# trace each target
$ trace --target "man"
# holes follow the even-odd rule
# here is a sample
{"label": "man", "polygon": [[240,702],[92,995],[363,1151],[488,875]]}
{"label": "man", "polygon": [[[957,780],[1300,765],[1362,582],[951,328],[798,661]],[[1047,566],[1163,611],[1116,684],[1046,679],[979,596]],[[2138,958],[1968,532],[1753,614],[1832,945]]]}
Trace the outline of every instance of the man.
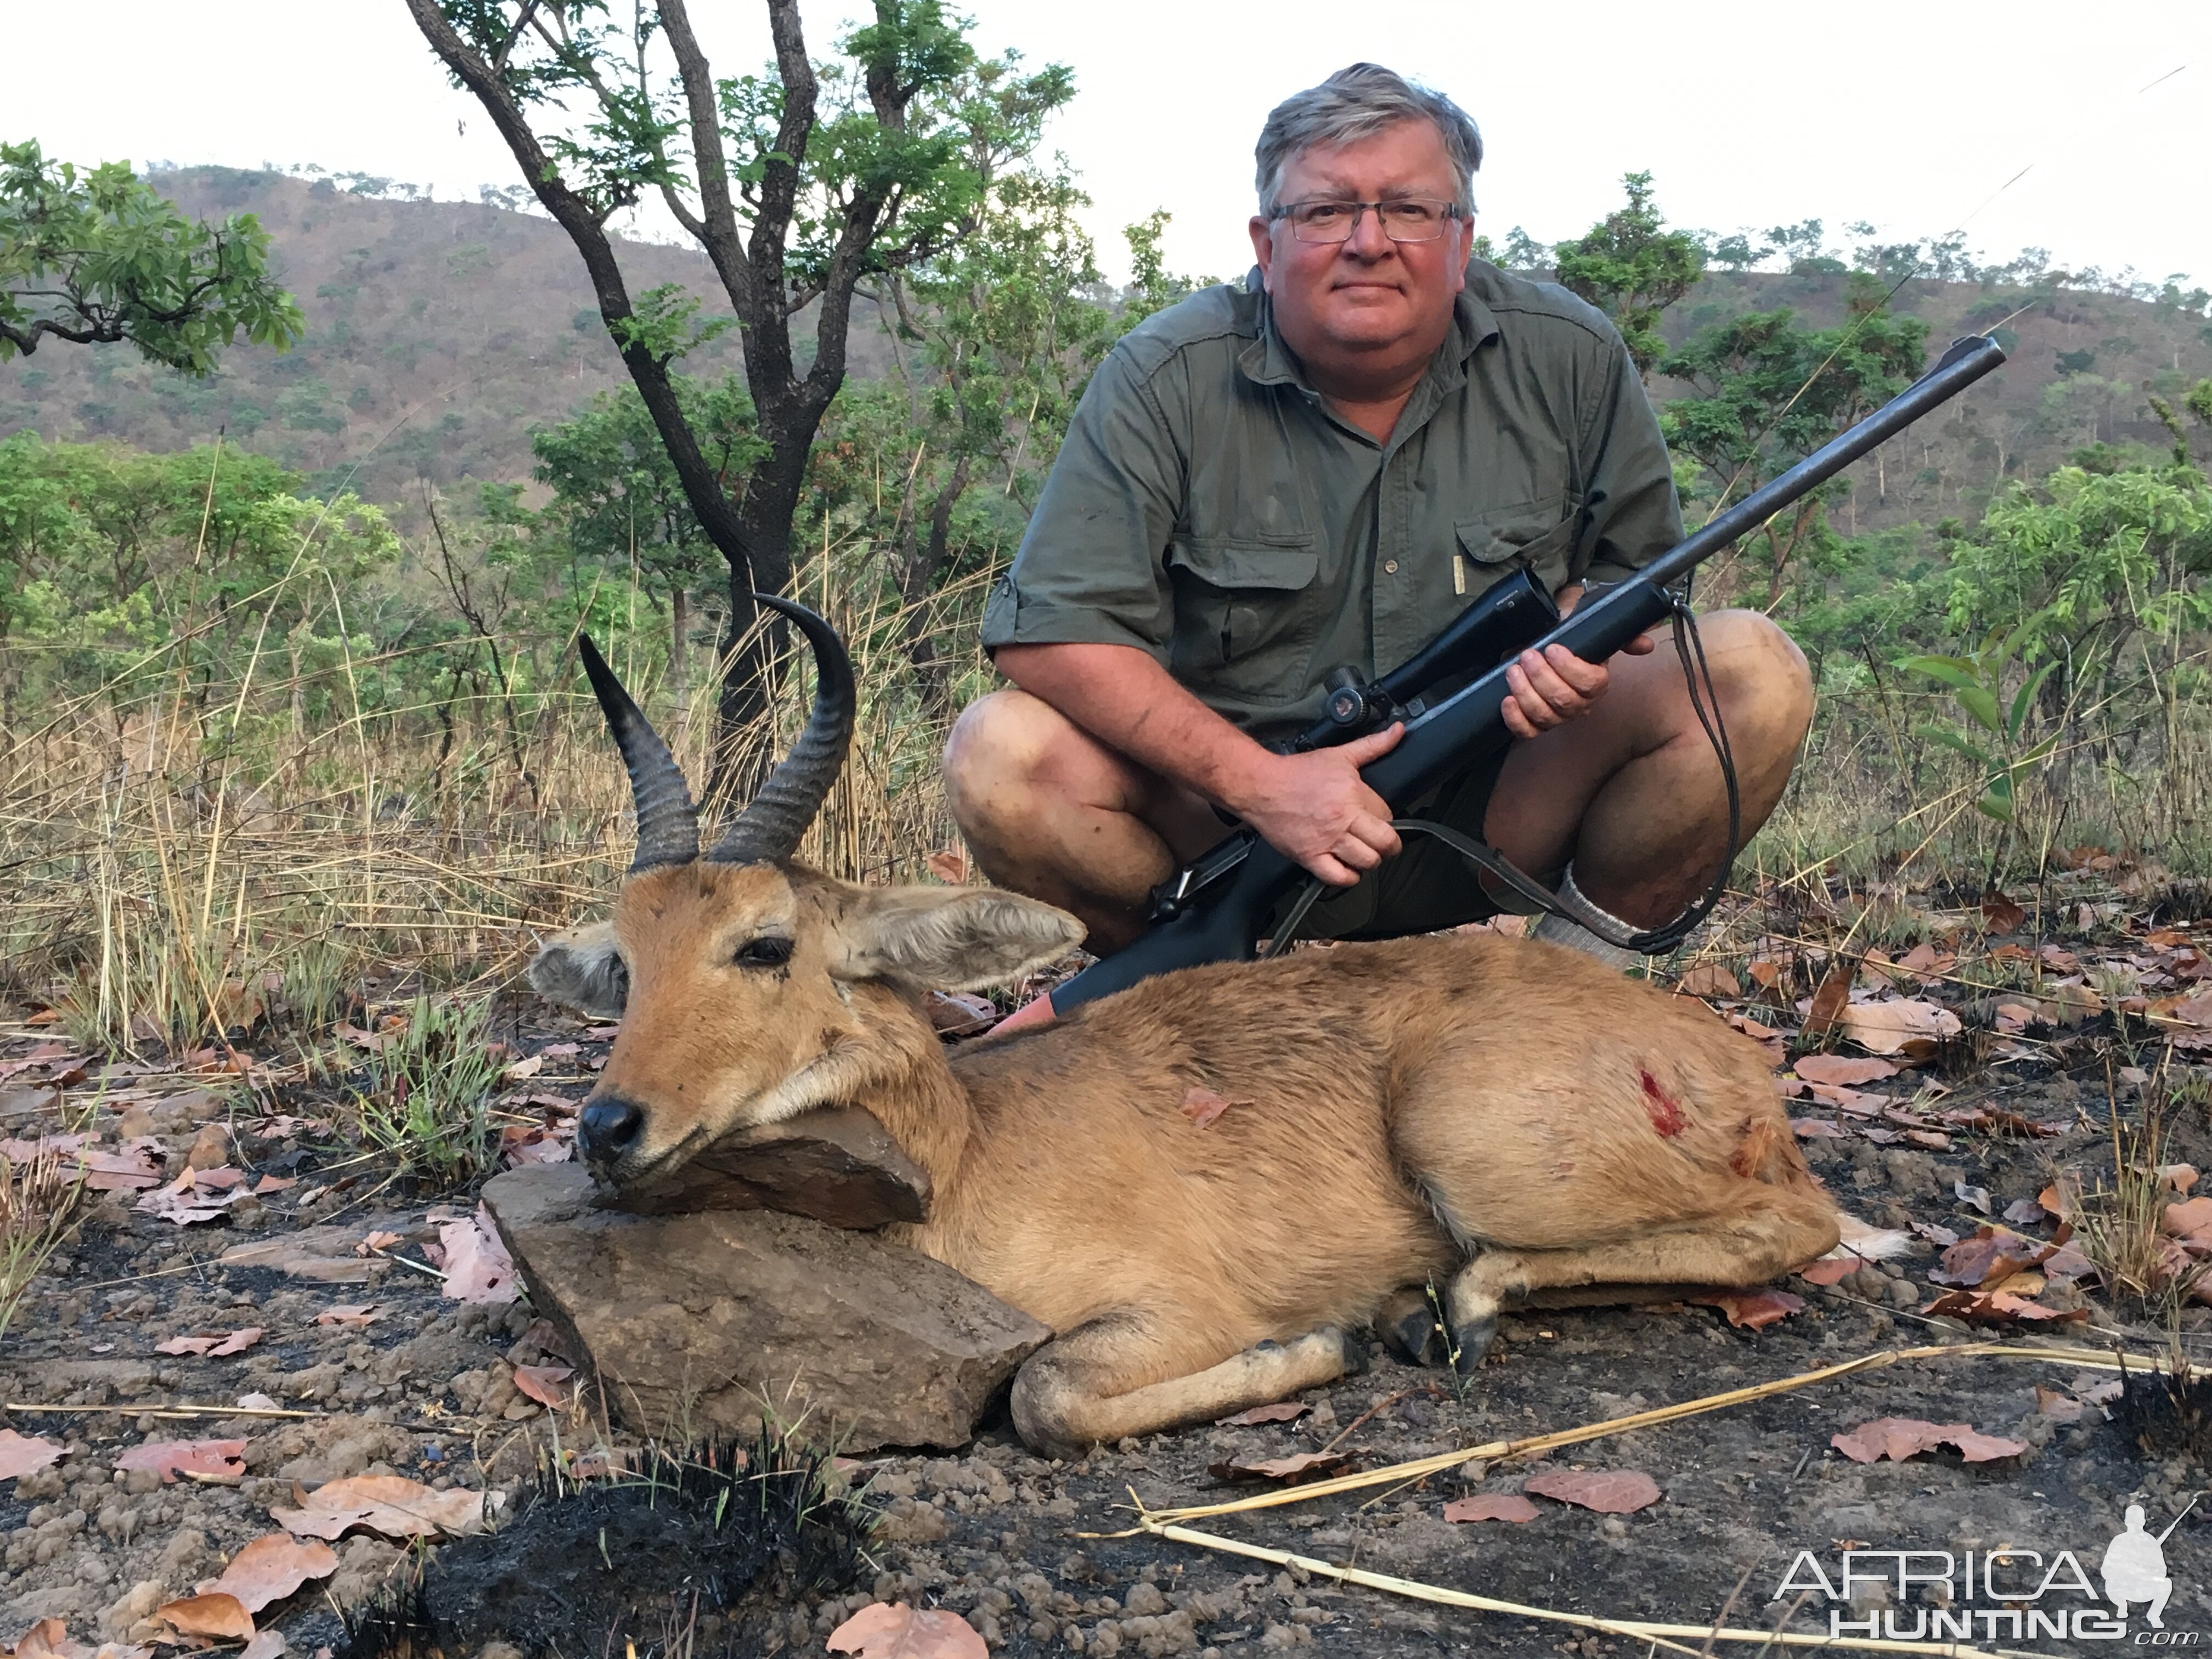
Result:
{"label": "man", "polygon": [[2163,1628],[2162,1613],[2172,1590],[2172,1582],[2166,1574],[2162,1552],[2163,1534],[2153,1537],[2145,1531],[2145,1512],[2141,1505],[2130,1504],[2124,1512],[2123,1533],[2112,1538],[2100,1565],[2107,1598],[2114,1604],[2119,1618],[2125,1620],[2130,1601],[2147,1601],[2146,1618],[2152,1628]]}
{"label": "man", "polygon": [[[1406,849],[1358,769],[1395,744],[1400,727],[1340,747],[1285,757],[1262,745],[1314,718],[1330,670],[1351,664],[1370,677],[1407,659],[1492,582],[1525,565],[1570,606],[1588,581],[1621,579],[1681,537],[1668,457],[1632,362],[1607,319],[1559,288],[1510,276],[1468,256],[1478,130],[1449,99],[1363,63],[1280,104],[1257,145],[1259,210],[1249,225],[1258,265],[1243,289],[1212,288],[1149,319],[1119,343],[1087,389],[1013,567],[988,601],[982,641],[1012,684],[964,711],[945,754],[951,807],[981,867],[997,882],[1073,910],[1107,951],[1141,933],[1149,890],[1242,821],[1339,892],[1316,906],[1302,933],[1374,939],[1432,930],[1495,914],[1500,906],[1462,860],[1428,838]],[[1726,853],[1725,787],[1671,650],[1655,655],[1648,636],[1607,665],[1584,663],[1559,647],[1515,664],[1504,717],[1519,741],[1411,808],[1481,837],[1549,885],[1565,884],[1633,931],[1675,917],[1709,884]],[[1703,619],[1704,640],[1738,767],[1747,836],[1774,808],[1811,717],[1805,662],[1782,631],[1757,612],[1723,611]],[[1538,934],[1607,954],[1586,930],[1547,917]]]}

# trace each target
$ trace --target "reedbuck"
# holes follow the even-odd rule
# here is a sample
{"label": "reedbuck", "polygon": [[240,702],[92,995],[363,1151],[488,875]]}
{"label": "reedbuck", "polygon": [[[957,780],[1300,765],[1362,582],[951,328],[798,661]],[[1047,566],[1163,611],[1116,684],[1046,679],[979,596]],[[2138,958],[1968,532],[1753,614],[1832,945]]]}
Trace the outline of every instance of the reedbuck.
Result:
{"label": "reedbuck", "polygon": [[853,672],[835,631],[807,610],[769,599],[807,634],[820,684],[805,734],[720,842],[702,856],[695,811],[677,764],[586,641],[584,659],[635,790],[639,848],[610,920],[550,942],[530,974],[540,991],[622,1025],[579,1127],[583,1158],[617,1184],[660,1176],[725,1133],[833,1103],[869,1110],[931,1178],[932,1214],[891,1236],[965,1273],[1056,1333],[1018,1374],[1012,1408],[1024,1440],[1050,1454],[1218,1416],[1333,1380],[1360,1364],[1359,1333],[1399,1291],[1401,1349],[1426,1346],[1426,1316],[1399,1287],[1439,1282],[1451,1363],[1478,1364],[1504,1304],[1583,1286],[1755,1285],[1835,1247],[1840,1217],[1801,1158],[1760,1049],[1696,1004],[1628,981],[1574,951],[1494,936],[1411,939],[1178,972],[1145,982],[1050,1025],[945,1049],[917,1004],[921,990],[1002,984],[1065,955],[1082,930],[1060,910],[997,890],[856,887],[791,861],[845,757],[854,715]]}

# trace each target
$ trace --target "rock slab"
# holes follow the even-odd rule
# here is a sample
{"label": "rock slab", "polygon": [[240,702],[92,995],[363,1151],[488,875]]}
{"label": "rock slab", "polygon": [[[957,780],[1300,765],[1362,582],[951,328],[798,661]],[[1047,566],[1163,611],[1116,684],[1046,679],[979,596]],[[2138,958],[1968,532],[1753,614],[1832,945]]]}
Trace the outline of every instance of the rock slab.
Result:
{"label": "rock slab", "polygon": [[918,1222],[927,1218],[930,1180],[870,1113],[854,1108],[824,1108],[729,1135],[702,1150],[665,1182],[623,1189],[611,1206],[646,1215],[725,1209],[773,1209],[848,1229],[874,1229],[893,1222]]}
{"label": "rock slab", "polygon": [[589,1172],[574,1164],[524,1166],[488,1182],[483,1198],[529,1288],[534,1307],[555,1323],[595,1376],[607,1408],[639,1433],[659,1437],[757,1433],[766,1401],[786,1422],[806,1412],[812,1436],[855,1451],[886,1445],[959,1447],[1021,1362],[1051,1337],[1050,1330],[945,1265],[875,1236],[770,1210],[721,1210],[647,1216],[594,1207]]}

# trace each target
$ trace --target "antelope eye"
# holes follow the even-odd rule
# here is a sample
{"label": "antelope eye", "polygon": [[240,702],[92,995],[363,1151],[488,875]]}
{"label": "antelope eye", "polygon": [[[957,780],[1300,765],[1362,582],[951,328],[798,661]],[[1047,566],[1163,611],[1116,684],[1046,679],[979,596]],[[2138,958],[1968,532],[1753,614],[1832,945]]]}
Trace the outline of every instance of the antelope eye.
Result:
{"label": "antelope eye", "polygon": [[739,948],[733,957],[735,964],[742,967],[762,968],[779,967],[787,963],[793,951],[793,941],[787,937],[763,936],[749,941]]}

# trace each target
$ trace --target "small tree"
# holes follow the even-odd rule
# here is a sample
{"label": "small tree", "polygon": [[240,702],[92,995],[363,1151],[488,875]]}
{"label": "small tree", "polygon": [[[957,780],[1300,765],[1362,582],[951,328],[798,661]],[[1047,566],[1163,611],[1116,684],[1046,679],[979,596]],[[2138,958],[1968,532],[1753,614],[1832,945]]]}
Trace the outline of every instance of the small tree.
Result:
{"label": "small tree", "polygon": [[33,353],[47,336],[77,343],[131,343],[155,362],[201,377],[216,367],[216,351],[243,333],[252,343],[289,348],[304,332],[295,301],[267,275],[268,236],[252,215],[236,216],[216,225],[188,220],[121,161],[86,170],[45,158],[39,143],[0,144],[0,362]]}
{"label": "small tree", "polygon": [[[766,0],[775,58],[768,75],[718,78],[698,40],[684,0],[666,0],[614,22],[606,0],[406,0],[417,25],[455,80],[483,105],[543,205],[571,237],[588,270],[601,312],[702,530],[728,563],[732,601],[720,708],[723,741],[711,793],[727,796],[731,737],[765,708],[772,645],[739,652],[755,618],[749,592],[788,586],[791,530],[817,428],[844,380],[853,293],[860,281],[937,257],[975,233],[990,179],[1035,150],[1043,118],[1073,95],[1072,76],[1059,65],[1024,75],[1014,54],[982,61],[938,0],[875,0],[872,21],[843,41],[844,61],[817,64],[807,53],[797,0]],[[651,192],[706,252],[737,319],[763,453],[732,501],[708,461],[673,384],[673,362],[698,341],[698,300],[672,286],[631,295],[606,224]],[[811,362],[794,349],[792,320],[811,307],[816,312]]]}
{"label": "small tree", "polygon": [[1625,174],[1627,206],[1608,216],[1582,238],[1561,242],[1553,250],[1559,283],[1605,313],[1618,327],[1640,374],[1645,376],[1668,348],[1657,328],[1659,315],[1700,280],[1705,266],[1705,252],[1697,238],[1685,232],[1663,230],[1664,221],[1653,203],[1650,173]]}

